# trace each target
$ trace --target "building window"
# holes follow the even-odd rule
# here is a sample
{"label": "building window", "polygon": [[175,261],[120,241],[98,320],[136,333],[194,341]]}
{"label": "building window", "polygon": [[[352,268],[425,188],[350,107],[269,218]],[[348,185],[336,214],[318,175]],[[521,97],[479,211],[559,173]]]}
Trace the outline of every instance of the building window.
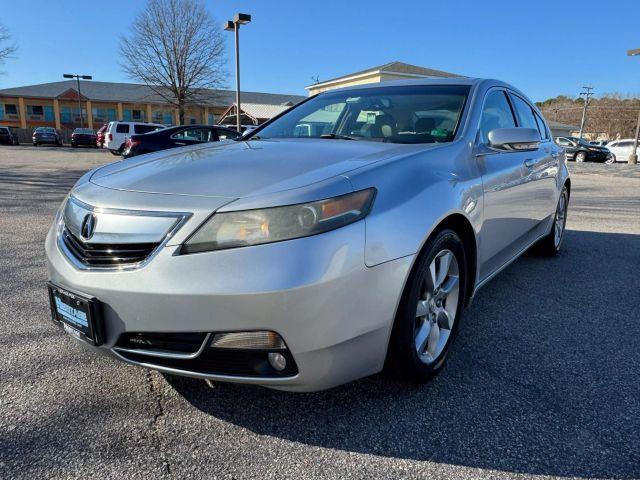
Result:
{"label": "building window", "polygon": [[[40,117],[44,115],[44,110],[43,106],[39,105],[27,105],[27,115],[30,117]],[[40,119],[38,118],[33,118],[36,119]]]}
{"label": "building window", "polygon": [[152,112],[152,119],[153,123],[156,123],[166,125],[173,125],[174,121],[173,115],[171,111],[163,110],[157,110]]}
{"label": "building window", "polygon": [[132,117],[134,121],[144,121],[144,113],[143,111],[138,109],[134,109],[133,111],[132,109]]}
{"label": "building window", "polygon": [[214,125],[215,123],[215,116],[213,113],[209,113],[208,115],[207,124],[210,125]]}
{"label": "building window", "polygon": [[[60,110],[61,123],[72,124],[80,124],[80,116],[79,109],[76,107],[74,108],[66,106],[62,106]],[[82,110],[83,119],[86,123],[87,118],[86,111],[84,107]]]}
{"label": "building window", "polygon": [[92,111],[94,123],[107,123],[111,121],[116,121],[116,108],[105,108],[93,107]]}
{"label": "building window", "polygon": [[55,118],[53,106],[44,106],[44,120],[48,122],[55,122]]}
{"label": "building window", "polygon": [[6,104],[5,103],[4,108],[6,115],[13,115],[17,116],[18,114],[18,108],[16,104]]}

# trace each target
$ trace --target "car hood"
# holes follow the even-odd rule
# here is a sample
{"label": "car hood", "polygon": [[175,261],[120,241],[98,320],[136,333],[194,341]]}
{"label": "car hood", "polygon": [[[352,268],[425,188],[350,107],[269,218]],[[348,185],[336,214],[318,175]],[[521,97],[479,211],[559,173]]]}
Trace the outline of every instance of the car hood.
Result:
{"label": "car hood", "polygon": [[378,142],[325,139],[282,139],[278,140],[256,140],[241,142],[225,142],[213,145],[180,148],[141,156],[110,164],[99,169],[91,176],[90,181],[97,185],[112,189],[149,193],[237,198],[272,193],[306,186],[350,171],[370,163],[412,153],[418,149],[433,148],[433,145],[402,145]]}

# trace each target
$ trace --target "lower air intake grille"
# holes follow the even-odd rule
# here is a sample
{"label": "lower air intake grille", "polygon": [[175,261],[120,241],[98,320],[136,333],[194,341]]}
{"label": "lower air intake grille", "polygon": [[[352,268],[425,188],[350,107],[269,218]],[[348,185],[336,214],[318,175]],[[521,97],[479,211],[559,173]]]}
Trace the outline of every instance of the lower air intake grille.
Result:
{"label": "lower air intake grille", "polygon": [[66,226],[62,232],[62,239],[69,252],[77,260],[87,267],[114,267],[130,265],[139,263],[145,260],[159,244],[155,243],[117,244],[88,244],[83,242],[72,233]]}

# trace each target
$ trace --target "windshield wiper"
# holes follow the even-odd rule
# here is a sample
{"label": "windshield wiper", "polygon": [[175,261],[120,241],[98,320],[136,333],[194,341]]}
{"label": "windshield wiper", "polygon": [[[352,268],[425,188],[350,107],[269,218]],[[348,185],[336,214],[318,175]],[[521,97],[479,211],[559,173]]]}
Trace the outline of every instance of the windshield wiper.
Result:
{"label": "windshield wiper", "polygon": [[321,134],[319,138],[330,139],[334,139],[353,140],[359,140],[356,138],[351,136],[332,133],[328,133],[330,134]]}

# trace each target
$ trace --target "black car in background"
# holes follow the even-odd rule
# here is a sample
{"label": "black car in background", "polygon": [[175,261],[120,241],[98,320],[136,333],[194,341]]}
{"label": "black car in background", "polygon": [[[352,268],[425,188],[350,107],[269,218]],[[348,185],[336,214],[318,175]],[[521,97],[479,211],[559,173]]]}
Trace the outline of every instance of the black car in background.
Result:
{"label": "black car in background", "polygon": [[39,127],[35,129],[33,134],[32,141],[34,146],[38,146],[42,144],[50,144],[58,146],[62,146],[63,142],[62,140],[62,136],[55,128],[51,127]]}
{"label": "black car in background", "polygon": [[72,132],[71,139],[71,147],[86,146],[90,146],[97,149],[97,136],[95,132],[91,129],[87,128],[77,128]]}
{"label": "black car in background", "polygon": [[129,138],[126,143],[122,155],[125,158],[147,153],[178,147],[225,140],[234,140],[240,138],[241,134],[236,131],[225,127],[206,125],[187,125],[168,128],[145,134],[134,135]]}
{"label": "black car in background", "polygon": [[593,145],[583,139],[576,137],[566,136],[568,137],[555,137],[555,143],[564,149],[568,160],[574,160],[577,162],[583,162],[587,161],[611,164],[615,161],[614,157],[609,150],[609,149],[603,146]]}
{"label": "black car in background", "polygon": [[18,136],[8,127],[0,127],[0,144],[9,145],[19,145]]}

